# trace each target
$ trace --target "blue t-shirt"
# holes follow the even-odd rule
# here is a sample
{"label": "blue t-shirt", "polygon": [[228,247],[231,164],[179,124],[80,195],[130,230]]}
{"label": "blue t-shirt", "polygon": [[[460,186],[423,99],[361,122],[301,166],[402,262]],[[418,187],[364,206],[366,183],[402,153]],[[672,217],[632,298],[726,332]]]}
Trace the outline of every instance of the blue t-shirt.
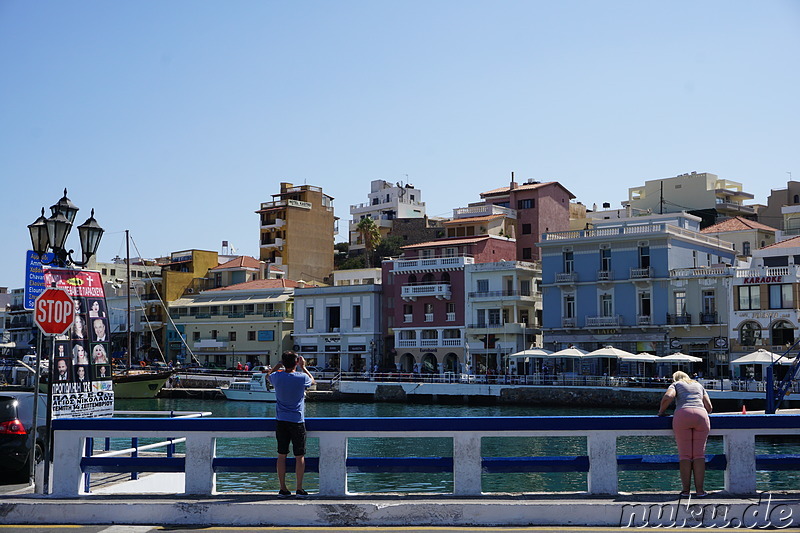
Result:
{"label": "blue t-shirt", "polygon": [[312,381],[310,377],[304,373],[299,371],[292,372],[278,371],[269,375],[270,383],[275,387],[276,397],[276,419],[278,420],[296,423],[304,422],[304,395],[305,389],[311,385]]}

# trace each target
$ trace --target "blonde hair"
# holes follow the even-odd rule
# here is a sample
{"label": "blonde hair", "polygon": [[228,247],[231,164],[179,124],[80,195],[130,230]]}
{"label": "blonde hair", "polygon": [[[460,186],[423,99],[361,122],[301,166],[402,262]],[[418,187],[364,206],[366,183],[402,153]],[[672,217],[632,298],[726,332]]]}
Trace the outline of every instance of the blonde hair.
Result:
{"label": "blonde hair", "polygon": [[676,371],[672,376],[674,382],[682,381],[689,382],[693,381],[690,377],[689,375],[682,371]]}

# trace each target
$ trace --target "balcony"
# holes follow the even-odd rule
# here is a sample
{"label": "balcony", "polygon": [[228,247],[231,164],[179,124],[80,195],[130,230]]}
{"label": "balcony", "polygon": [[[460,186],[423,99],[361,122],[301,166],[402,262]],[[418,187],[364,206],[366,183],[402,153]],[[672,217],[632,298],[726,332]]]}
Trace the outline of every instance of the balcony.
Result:
{"label": "balcony", "polygon": [[718,324],[717,312],[711,313],[702,313],[699,315],[700,319],[700,324]]}
{"label": "balcony", "polygon": [[446,321],[454,321],[456,320],[455,315],[457,315],[453,312],[450,312],[446,313]]}
{"label": "balcony", "polygon": [[647,279],[653,277],[653,267],[642,267],[640,268],[630,268],[630,279]]}
{"label": "balcony", "polygon": [[398,347],[409,348],[413,348],[417,347],[417,340],[415,339],[408,339],[406,340],[400,340],[396,341]]}
{"label": "balcony", "polygon": [[563,317],[562,320],[562,327],[567,328],[575,328],[577,323],[575,317]]}
{"label": "balcony", "polygon": [[622,325],[622,317],[619,315],[614,315],[610,316],[586,316],[586,328],[603,328],[618,327]]}
{"label": "balcony", "polygon": [[424,317],[424,321],[427,322],[433,322],[434,320],[434,314],[432,313],[425,313]]}
{"label": "balcony", "polygon": [[666,314],[666,320],[668,325],[692,325],[691,314]]}
{"label": "balcony", "polygon": [[261,225],[261,229],[269,230],[272,229],[277,229],[283,227],[286,223],[285,219],[279,218],[269,220],[265,220],[263,224]]}
{"label": "balcony", "polygon": [[438,299],[451,299],[451,287],[449,283],[434,283],[432,284],[411,284],[403,285],[401,289],[401,297],[407,301],[414,301],[419,297],[435,297]]}
{"label": "balcony", "polygon": [[404,314],[404,321],[405,323],[409,323],[413,321],[413,315],[411,314]]}
{"label": "balcony", "polygon": [[557,273],[555,278],[555,282],[561,284],[573,284],[578,281],[577,273],[573,271],[574,272],[567,272]]}
{"label": "balcony", "polygon": [[465,256],[458,256],[454,257],[444,257],[394,261],[392,273],[409,273],[463,269],[465,265],[474,264],[474,258]]}
{"label": "balcony", "polygon": [[598,270],[597,273],[597,281],[612,281],[613,279],[613,272],[610,270]]}
{"label": "balcony", "polygon": [[637,315],[636,320],[637,318],[637,325],[642,326],[648,326],[652,324],[652,317],[649,315]]}
{"label": "balcony", "polygon": [[280,238],[275,238],[273,239],[267,239],[263,240],[261,244],[261,248],[266,249],[278,248],[282,248],[284,244],[284,239]]}
{"label": "balcony", "polygon": [[475,291],[469,293],[468,296],[473,299],[517,299],[536,300],[536,295],[531,291],[506,290],[504,291],[485,291],[481,292]]}

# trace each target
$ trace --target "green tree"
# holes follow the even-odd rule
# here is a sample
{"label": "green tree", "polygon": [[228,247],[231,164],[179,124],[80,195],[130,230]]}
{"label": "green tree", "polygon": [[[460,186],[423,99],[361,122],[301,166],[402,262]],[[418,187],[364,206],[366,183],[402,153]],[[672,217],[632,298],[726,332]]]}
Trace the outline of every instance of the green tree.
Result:
{"label": "green tree", "polygon": [[365,217],[358,222],[356,229],[361,237],[362,242],[365,247],[366,256],[366,263],[368,267],[373,265],[373,252],[381,240],[380,232],[374,221],[369,217]]}
{"label": "green tree", "polygon": [[394,235],[395,236],[388,236],[380,241],[375,250],[375,254],[378,258],[393,257],[399,257],[402,252],[403,241],[402,237]]}

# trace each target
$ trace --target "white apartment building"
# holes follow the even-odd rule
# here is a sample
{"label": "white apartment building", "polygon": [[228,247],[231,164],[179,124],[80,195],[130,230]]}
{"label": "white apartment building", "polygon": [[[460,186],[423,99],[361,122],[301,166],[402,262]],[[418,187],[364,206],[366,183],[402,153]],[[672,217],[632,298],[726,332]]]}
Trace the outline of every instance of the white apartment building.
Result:
{"label": "white apartment building", "polygon": [[425,218],[425,204],[421,199],[421,191],[408,184],[397,183],[393,184],[384,180],[372,180],[367,203],[350,206],[350,213],[352,217],[349,227],[350,242],[350,250],[359,250],[364,248],[361,236],[355,228],[361,219],[368,217],[372,218],[379,229],[382,237],[386,237],[391,230],[394,219]]}

